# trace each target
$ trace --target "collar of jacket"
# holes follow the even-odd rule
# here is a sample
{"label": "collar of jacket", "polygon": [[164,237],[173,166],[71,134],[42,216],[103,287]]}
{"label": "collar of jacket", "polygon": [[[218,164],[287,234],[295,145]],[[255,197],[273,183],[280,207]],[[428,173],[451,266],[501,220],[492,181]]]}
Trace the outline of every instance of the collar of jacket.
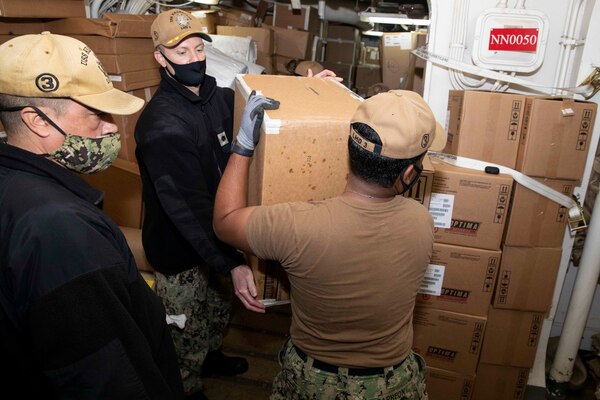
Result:
{"label": "collar of jacket", "polygon": [[38,155],[17,147],[4,143],[0,143],[0,166],[33,174],[49,178],[54,180],[79,197],[101,208],[104,196],[103,192],[91,186],[76,174],[42,156]]}
{"label": "collar of jacket", "polygon": [[216,80],[213,76],[205,75],[204,81],[200,87],[200,92],[198,96],[186,87],[177,81],[166,72],[165,68],[160,67],[161,81],[161,88],[172,91],[176,91],[191,102],[194,103],[200,103],[204,104],[209,102],[217,87]]}

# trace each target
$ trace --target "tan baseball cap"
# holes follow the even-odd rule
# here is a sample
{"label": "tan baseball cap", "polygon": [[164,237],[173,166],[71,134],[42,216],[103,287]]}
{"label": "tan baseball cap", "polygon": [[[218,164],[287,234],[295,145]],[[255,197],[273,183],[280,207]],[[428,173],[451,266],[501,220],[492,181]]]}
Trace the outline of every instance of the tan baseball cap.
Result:
{"label": "tan baseball cap", "polygon": [[381,93],[367,99],[360,104],[352,118],[351,123],[359,122],[367,125],[377,132],[383,145],[375,144],[367,140],[351,128],[350,136],[354,142],[371,152],[395,159],[409,159],[417,156],[428,150],[439,151],[445,147],[447,135],[443,127],[437,122],[433,113],[422,97],[415,92],[403,90],[394,90]]}
{"label": "tan baseball cap", "polygon": [[120,115],[127,115],[135,113],[143,107],[145,101],[114,88],[102,65],[90,48],[82,42],[70,37],[44,32],[40,34],[32,34],[19,36],[0,45],[0,93],[25,97],[53,97],[70,98],[84,105],[103,112]]}
{"label": "tan baseball cap", "polygon": [[161,45],[168,47],[173,47],[178,45],[182,40],[191,35],[198,35],[205,41],[212,42],[210,36],[203,31],[203,27],[199,20],[186,11],[178,9],[171,9],[161,13],[156,17],[151,26],[151,33],[155,48]]}

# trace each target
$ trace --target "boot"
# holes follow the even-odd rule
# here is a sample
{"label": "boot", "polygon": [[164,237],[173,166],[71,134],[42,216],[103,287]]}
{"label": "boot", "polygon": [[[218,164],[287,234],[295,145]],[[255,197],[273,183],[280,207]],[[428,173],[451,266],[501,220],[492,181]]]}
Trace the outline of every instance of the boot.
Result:
{"label": "boot", "polygon": [[248,362],[243,357],[233,357],[227,356],[220,350],[210,351],[208,352],[203,364],[202,371],[203,376],[219,375],[224,376],[232,376],[242,374],[248,370]]}

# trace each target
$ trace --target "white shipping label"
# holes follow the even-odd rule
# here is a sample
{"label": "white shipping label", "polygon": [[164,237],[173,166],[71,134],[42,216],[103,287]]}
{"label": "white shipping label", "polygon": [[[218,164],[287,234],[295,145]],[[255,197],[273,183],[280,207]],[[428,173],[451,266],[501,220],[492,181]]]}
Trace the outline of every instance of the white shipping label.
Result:
{"label": "white shipping label", "polygon": [[454,199],[454,195],[437,193],[432,193],[429,208],[429,212],[433,218],[434,222],[434,227],[438,228],[442,228],[446,229],[451,227],[451,221],[453,209]]}
{"label": "white shipping label", "polygon": [[391,46],[397,47],[399,46],[401,50],[408,50],[412,49],[412,38],[411,33],[401,33],[394,35],[384,35],[384,46],[387,47],[393,47]]}
{"label": "white shipping label", "polygon": [[422,282],[420,287],[418,291],[419,294],[423,294],[437,296],[441,294],[442,285],[444,276],[445,266],[441,265],[429,264],[427,268]]}

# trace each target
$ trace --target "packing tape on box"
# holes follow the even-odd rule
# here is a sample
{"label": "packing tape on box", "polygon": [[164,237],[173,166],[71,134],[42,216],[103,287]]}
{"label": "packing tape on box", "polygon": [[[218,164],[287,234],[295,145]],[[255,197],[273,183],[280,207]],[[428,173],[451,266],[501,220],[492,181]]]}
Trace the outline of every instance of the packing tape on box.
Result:
{"label": "packing tape on box", "polygon": [[460,156],[430,151],[429,156],[451,165],[483,172],[487,172],[486,169],[490,167],[497,168],[498,173],[511,175],[515,181],[533,191],[567,208],[568,212],[569,229],[572,232],[583,230],[587,228],[583,210],[576,198],[569,197],[520,172],[510,168],[500,165]]}

